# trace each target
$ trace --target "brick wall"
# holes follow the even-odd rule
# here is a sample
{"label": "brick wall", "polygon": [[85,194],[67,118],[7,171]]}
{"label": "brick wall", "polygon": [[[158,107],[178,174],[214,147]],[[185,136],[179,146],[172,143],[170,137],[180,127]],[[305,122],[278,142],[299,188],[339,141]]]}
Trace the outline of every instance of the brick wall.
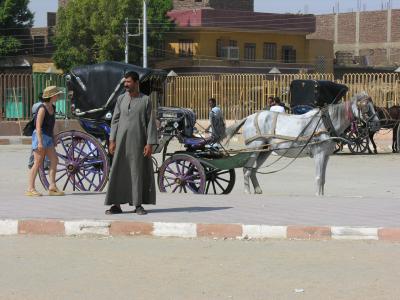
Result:
{"label": "brick wall", "polygon": [[360,49],[360,56],[364,56],[368,57],[369,63],[371,65],[379,65],[386,64],[387,62],[387,50],[383,48],[377,48],[373,49]]}
{"label": "brick wall", "polygon": [[391,49],[391,58],[392,62],[396,64],[396,65],[400,65],[400,49]]}
{"label": "brick wall", "polygon": [[333,14],[329,15],[322,15],[316,16],[316,25],[317,31],[314,33],[309,35],[310,40],[311,39],[317,39],[334,40],[334,24],[335,20]]}
{"label": "brick wall", "polygon": [[338,27],[338,43],[341,44],[345,44],[354,43],[356,39],[356,14],[354,13],[347,13],[343,14],[339,14],[338,21],[339,26]]}
{"label": "brick wall", "polygon": [[387,11],[374,11],[372,12],[362,12],[360,15],[360,43],[382,43],[386,42],[387,38]]}
{"label": "brick wall", "polygon": [[[394,9],[392,12],[392,23],[391,28],[392,32],[391,39],[392,45],[387,45],[387,19],[388,15],[387,11],[382,11],[360,12],[359,35],[359,44],[357,44],[356,37],[356,22],[357,20],[356,13],[341,13],[338,17],[338,43],[334,45],[335,51],[344,51],[356,54],[359,49],[359,56],[367,56],[370,64],[378,66],[392,65],[400,62],[400,9]],[[316,28],[316,32],[310,35],[309,38],[322,39],[329,39],[334,40],[335,24],[335,17],[332,13],[327,15],[321,15],[317,16]],[[388,60],[387,55],[389,47],[391,52],[391,61]]]}
{"label": "brick wall", "polygon": [[[173,6],[175,10],[194,9],[198,9],[202,8],[209,7],[216,9],[238,10],[247,11],[254,11],[254,0],[202,0],[198,1],[194,0],[173,0]],[[58,0],[61,1],[63,0]]]}
{"label": "brick wall", "polygon": [[392,13],[392,42],[400,42],[400,10],[393,10]]}

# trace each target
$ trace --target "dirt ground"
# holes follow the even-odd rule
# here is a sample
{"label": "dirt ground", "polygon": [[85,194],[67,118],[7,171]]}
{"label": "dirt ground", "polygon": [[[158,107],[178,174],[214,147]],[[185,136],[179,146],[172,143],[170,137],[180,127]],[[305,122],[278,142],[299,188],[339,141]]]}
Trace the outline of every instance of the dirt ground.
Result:
{"label": "dirt ground", "polygon": [[197,240],[150,238],[106,238],[84,237],[79,238],[41,237],[20,237],[0,237],[0,299],[175,299],[336,299],[380,299],[398,299],[400,292],[400,244],[379,242],[355,241],[248,241],[226,240]]}

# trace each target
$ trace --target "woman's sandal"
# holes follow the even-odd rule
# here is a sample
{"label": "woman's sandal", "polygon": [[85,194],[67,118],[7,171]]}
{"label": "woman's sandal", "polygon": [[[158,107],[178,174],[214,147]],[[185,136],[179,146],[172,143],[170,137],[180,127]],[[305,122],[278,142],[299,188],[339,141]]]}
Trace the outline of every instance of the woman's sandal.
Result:
{"label": "woman's sandal", "polygon": [[119,214],[123,213],[123,212],[121,208],[114,205],[109,208],[111,209],[106,210],[105,213],[106,215]]}
{"label": "woman's sandal", "polygon": [[49,196],[63,196],[66,194],[62,191],[60,191],[56,188],[57,189],[49,189]]}
{"label": "woman's sandal", "polygon": [[25,196],[35,197],[39,197],[43,195],[34,189],[31,190],[29,190],[25,192]]}

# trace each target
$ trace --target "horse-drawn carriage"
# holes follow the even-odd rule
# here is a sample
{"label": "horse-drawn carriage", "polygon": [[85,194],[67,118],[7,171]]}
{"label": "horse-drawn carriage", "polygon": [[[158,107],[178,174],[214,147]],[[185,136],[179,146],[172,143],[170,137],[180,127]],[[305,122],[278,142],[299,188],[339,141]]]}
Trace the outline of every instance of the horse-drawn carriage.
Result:
{"label": "horse-drawn carriage", "polygon": [[[56,181],[62,190],[83,191],[102,191],[107,184],[112,157],[108,152],[108,143],[112,116],[117,97],[124,91],[123,82],[126,71],[136,71],[139,75],[141,92],[151,97],[158,124],[159,143],[152,151],[161,158],[161,165],[153,158],[154,168],[158,176],[158,185],[161,192],[176,192],[204,194],[229,194],[235,185],[235,169],[244,167],[253,171],[252,161],[262,153],[268,154],[283,143],[265,145],[259,149],[245,149],[236,152],[228,151],[219,144],[211,143],[206,138],[193,136],[197,115],[189,109],[160,106],[166,73],[161,70],[144,69],[136,66],[113,62],[99,64],[74,68],[67,77],[68,88],[72,95],[72,104],[73,112],[84,131],[70,130],[59,133],[55,138],[56,151],[59,159],[56,176]],[[312,92],[310,98],[315,102],[301,102],[301,105],[309,105],[321,108],[312,112],[308,125],[317,121],[314,131],[321,127],[319,120],[323,119],[325,128],[322,132],[325,136],[323,141],[312,132],[309,138],[305,138],[306,128],[298,130],[298,137],[293,137],[287,142],[292,150],[309,147],[313,148],[320,142],[325,143],[335,137],[329,124],[331,103],[322,92],[327,92],[338,85],[325,85],[329,88],[319,89],[318,99]],[[39,171],[40,180],[45,188],[49,187],[48,171],[42,166]],[[169,152],[169,144],[174,138],[183,146],[184,150]],[[309,83],[301,83],[297,86],[305,90],[298,92],[294,89],[293,95],[304,92]],[[351,103],[351,110],[355,112],[359,104],[358,100]],[[241,120],[239,125],[255,116],[258,124],[258,113]],[[307,120],[307,116],[297,118]],[[274,139],[283,137],[274,135]],[[232,130],[239,127],[235,124]],[[262,141],[267,136],[261,136]],[[364,103],[369,107],[371,103]],[[265,116],[271,112],[264,112]]]}
{"label": "horse-drawn carriage", "polygon": [[[291,103],[290,105],[293,114],[303,114],[314,108],[324,106],[324,104],[336,104],[343,100],[348,91],[348,87],[346,85],[324,80],[293,80],[290,86]],[[346,143],[350,151],[353,154],[363,153],[368,149],[369,137],[370,133],[379,130],[379,123],[370,121],[368,122],[361,121],[361,118],[355,118],[351,125],[345,131],[342,139],[338,140],[336,152],[340,151]]]}
{"label": "horse-drawn carriage", "polygon": [[[84,131],[70,130],[59,133],[55,136],[56,151],[59,158],[57,169],[56,181],[63,190],[82,191],[101,191],[106,186],[112,159],[107,150],[112,116],[117,97],[124,91],[123,83],[124,75],[127,71],[135,71],[139,74],[141,92],[151,97],[156,115],[158,125],[159,143],[153,152],[162,154],[162,163],[159,168],[157,161],[153,159],[155,170],[158,174],[158,184],[161,192],[184,192],[222,194],[228,194],[232,189],[235,182],[235,168],[242,167],[245,163],[250,154],[244,153],[231,156],[216,144],[208,144],[206,139],[193,136],[196,119],[195,113],[189,109],[159,106],[162,95],[166,72],[159,70],[144,69],[136,66],[114,62],[106,62],[101,64],[79,67],[72,70],[67,76],[68,88],[72,95],[72,103],[73,113],[79,122]],[[179,143],[184,145],[185,150],[172,153],[168,152],[168,145],[174,137]],[[43,166],[39,171],[40,180],[45,188],[49,187],[48,172]]]}

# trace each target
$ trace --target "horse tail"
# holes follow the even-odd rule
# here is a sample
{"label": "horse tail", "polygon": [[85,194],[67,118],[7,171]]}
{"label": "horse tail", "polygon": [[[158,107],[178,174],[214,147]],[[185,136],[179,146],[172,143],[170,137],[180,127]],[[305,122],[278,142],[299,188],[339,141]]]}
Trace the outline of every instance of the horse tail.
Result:
{"label": "horse tail", "polygon": [[231,126],[227,128],[225,134],[226,132],[226,140],[225,144],[229,143],[230,139],[235,135],[244,124],[246,122],[247,118],[247,117],[237,122]]}

